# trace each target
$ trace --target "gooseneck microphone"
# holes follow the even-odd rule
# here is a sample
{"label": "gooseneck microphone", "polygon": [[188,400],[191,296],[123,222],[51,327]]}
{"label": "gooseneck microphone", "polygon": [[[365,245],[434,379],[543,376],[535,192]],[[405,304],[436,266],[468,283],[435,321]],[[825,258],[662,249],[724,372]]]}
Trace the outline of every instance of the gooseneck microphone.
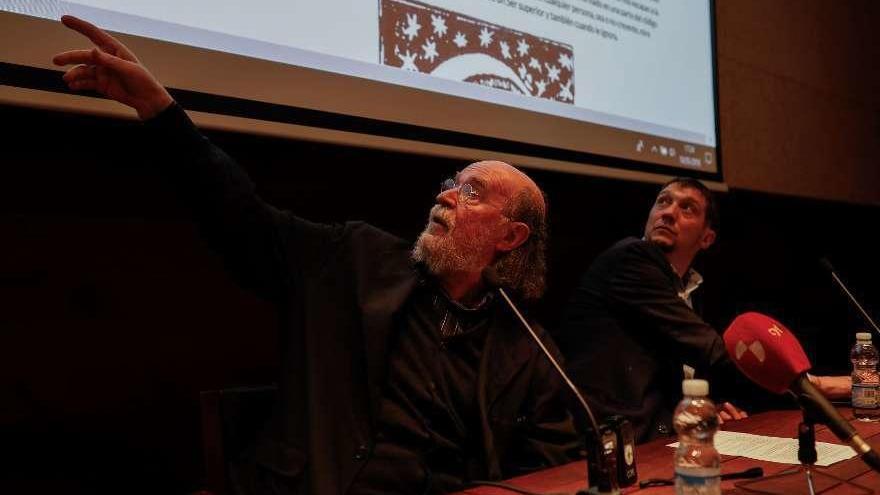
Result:
{"label": "gooseneck microphone", "polygon": [[[499,293],[512,310],[528,333],[544,354],[582,406],[590,421],[600,447],[604,448],[604,452],[590,452],[591,456],[590,462],[597,462],[598,469],[589,471],[599,473],[600,480],[589,479],[590,486],[590,493],[603,494],[620,494],[615,478],[616,474],[607,461],[615,456],[615,440],[609,446],[591,409],[582,395],[558,362],[512,301],[505,291],[495,270],[491,267],[486,267],[482,273],[484,282]],[[598,455],[598,459],[594,458]]]}
{"label": "gooseneck microphone", "polygon": [[793,394],[800,406],[824,424],[841,440],[848,443],[858,454],[864,462],[876,471],[880,472],[880,457],[812,384],[806,375],[811,365],[796,337],[782,324],[763,314],[751,312],[738,316],[730,325],[723,336],[727,352],[739,370],[755,383],[774,393],[781,394],[787,392]]}
{"label": "gooseneck microphone", "polygon": [[544,344],[523,316],[504,290],[494,269],[487,267],[483,272],[483,279],[489,286],[496,289],[507,303],[527,331],[565,382],[585,410],[595,431],[599,431],[598,424],[590,408],[582,395]]}
{"label": "gooseneck microphone", "polygon": [[868,313],[866,312],[858,301],[837,274],[833,267],[828,259],[824,257],[820,259],[820,263],[823,268],[829,272],[832,278],[862,315],[865,321],[880,335],[880,329]]}

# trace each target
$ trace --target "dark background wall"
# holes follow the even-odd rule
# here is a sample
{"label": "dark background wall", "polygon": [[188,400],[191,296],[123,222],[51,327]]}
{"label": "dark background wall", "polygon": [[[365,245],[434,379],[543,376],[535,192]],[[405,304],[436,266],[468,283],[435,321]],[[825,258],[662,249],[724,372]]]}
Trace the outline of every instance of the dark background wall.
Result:
{"label": "dark background wall", "polygon": [[[0,493],[107,493],[186,493],[202,484],[198,391],[229,386],[272,382],[276,365],[274,316],[269,306],[237,288],[224,273],[220,260],[208,251],[165,179],[154,170],[152,148],[134,123],[0,105],[4,131],[0,195]],[[769,312],[799,333],[820,372],[845,372],[852,332],[865,327],[818,266],[818,257],[828,255],[875,316],[880,310],[875,240],[880,198],[876,151],[878,147],[878,67],[871,21],[879,20],[874,1],[759,2],[721,0],[717,2],[723,159],[731,191],[721,196],[723,220],[720,244],[702,260],[707,319],[722,330],[737,313],[751,309]],[[409,239],[420,231],[440,180],[464,166],[462,161],[216,132],[210,136],[245,166],[268,201],[318,221],[368,220]],[[595,255],[622,236],[639,234],[657,186],[534,170],[531,174],[551,198],[550,292],[535,312],[552,329],[578,276]]]}
{"label": "dark background wall", "polygon": [[880,3],[873,0],[716,0],[717,47],[723,156],[727,181],[732,187],[783,194],[875,204],[880,204],[880,169],[877,165],[877,148],[880,131],[880,47],[876,27],[880,19]]}

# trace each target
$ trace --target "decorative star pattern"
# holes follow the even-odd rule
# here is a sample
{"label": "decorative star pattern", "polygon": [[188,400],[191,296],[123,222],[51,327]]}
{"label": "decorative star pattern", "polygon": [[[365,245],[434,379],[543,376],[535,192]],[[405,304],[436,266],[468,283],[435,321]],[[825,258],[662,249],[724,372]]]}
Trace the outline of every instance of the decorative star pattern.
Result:
{"label": "decorative star pattern", "polygon": [[409,71],[418,72],[418,68],[415,63],[416,58],[418,58],[418,53],[411,53],[408,49],[405,54],[398,52],[397,56],[401,62],[401,68]]}
{"label": "decorative star pattern", "polygon": [[461,32],[457,32],[453,42],[456,46],[460,48],[464,48],[467,44],[467,40],[466,36]]}
{"label": "decorative star pattern", "polygon": [[[437,73],[458,80],[571,104],[574,104],[574,54],[571,46],[443,9],[413,0],[381,0],[379,25],[380,47],[380,62],[384,65],[430,74],[449,61],[459,62],[455,76],[450,76],[450,71]],[[461,74],[464,59],[458,60],[461,55],[486,54],[471,66],[465,65],[467,74]]]}
{"label": "decorative star pattern", "polygon": [[501,51],[502,57],[505,59],[510,59],[511,55],[510,48],[507,42],[503,41],[502,40],[499,44]]}
{"label": "decorative star pattern", "polygon": [[480,46],[485,48],[490,46],[492,42],[493,33],[485,27],[483,27],[479,35],[480,42]]}
{"label": "decorative star pattern", "polygon": [[423,53],[422,54],[422,58],[431,62],[439,55],[436,49],[436,43],[431,40],[427,40],[422,46]]}
{"label": "decorative star pattern", "polygon": [[521,56],[525,56],[529,54],[530,45],[528,43],[525,39],[519,39],[517,42],[517,53]]}
{"label": "decorative star pattern", "polygon": [[409,13],[406,17],[406,21],[407,25],[402,32],[407,38],[410,41],[417,37],[420,30],[421,26],[418,22],[416,14],[409,15]]}
{"label": "decorative star pattern", "polygon": [[444,17],[437,15],[431,15],[431,21],[435,36],[441,38],[445,36],[447,31],[447,28]]}

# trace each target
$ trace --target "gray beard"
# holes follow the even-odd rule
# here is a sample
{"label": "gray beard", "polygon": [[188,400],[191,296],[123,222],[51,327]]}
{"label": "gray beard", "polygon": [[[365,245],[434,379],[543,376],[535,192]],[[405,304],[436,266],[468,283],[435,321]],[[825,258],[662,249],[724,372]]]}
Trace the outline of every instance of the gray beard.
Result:
{"label": "gray beard", "polygon": [[457,244],[449,231],[444,236],[435,236],[425,230],[418,238],[413,248],[411,256],[414,261],[424,264],[430,273],[437,276],[460,271],[476,271],[481,269],[479,255],[478,242],[474,239],[464,245]]}

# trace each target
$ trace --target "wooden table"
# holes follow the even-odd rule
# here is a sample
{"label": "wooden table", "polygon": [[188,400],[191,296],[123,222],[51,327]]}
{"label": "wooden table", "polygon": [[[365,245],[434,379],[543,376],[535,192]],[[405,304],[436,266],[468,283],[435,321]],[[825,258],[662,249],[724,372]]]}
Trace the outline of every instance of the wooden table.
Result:
{"label": "wooden table", "polygon": [[[584,460],[508,480],[510,484],[531,491],[544,494],[574,494],[586,488],[586,464]],[[726,423],[722,428],[726,430],[778,437],[796,438],[798,425],[802,418],[800,410],[763,412],[743,420]],[[672,477],[673,449],[665,445],[676,441],[672,436],[639,446],[636,450],[639,480]],[[824,470],[836,476],[869,487],[880,495],[880,474],[873,471],[857,457],[834,464]],[[757,466],[763,467],[766,477],[797,466],[733,456],[722,456],[722,472],[736,472]],[[864,439],[876,450],[880,450],[880,423],[851,422]],[[512,491],[491,487],[480,487],[458,492],[462,495],[511,495]],[[624,493],[637,493],[647,495],[660,495],[674,493],[674,489],[670,486],[640,489],[636,486],[625,489]],[[816,425],[816,441],[841,443],[825,426]],[[806,484],[802,476],[791,480],[783,486],[791,486],[785,493],[806,493]],[[742,494],[751,493],[734,486],[739,480],[726,480],[722,485],[724,494]],[[842,485],[838,485],[823,493],[831,495],[853,494],[858,492]],[[832,484],[815,479],[817,491]],[[852,412],[844,407],[840,412],[846,419],[852,419]]]}

